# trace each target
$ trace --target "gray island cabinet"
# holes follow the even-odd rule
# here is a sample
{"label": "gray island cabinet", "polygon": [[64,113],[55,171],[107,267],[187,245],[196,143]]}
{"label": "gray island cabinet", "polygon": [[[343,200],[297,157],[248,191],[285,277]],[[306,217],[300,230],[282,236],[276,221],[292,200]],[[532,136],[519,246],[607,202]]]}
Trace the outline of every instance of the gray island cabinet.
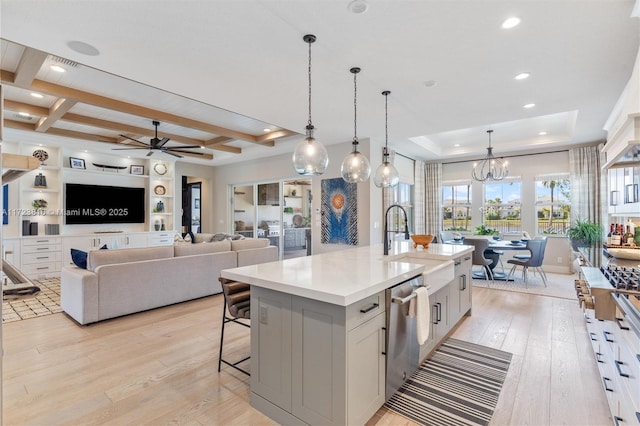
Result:
{"label": "gray island cabinet", "polygon": [[[470,284],[466,280],[470,271],[459,272],[457,263],[470,267],[465,261],[474,248],[467,246],[449,246],[433,244],[426,250],[416,250],[408,243],[397,243],[389,256],[382,256],[382,245],[363,247],[221,271],[223,277],[251,284],[252,319],[251,324],[251,405],[281,424],[354,425],[366,423],[385,402],[386,289],[422,274],[430,293],[432,325],[432,338],[421,349],[421,359],[427,356],[460,318],[470,310]],[[431,300],[432,294],[443,299]],[[445,307],[438,313],[437,306]]]}

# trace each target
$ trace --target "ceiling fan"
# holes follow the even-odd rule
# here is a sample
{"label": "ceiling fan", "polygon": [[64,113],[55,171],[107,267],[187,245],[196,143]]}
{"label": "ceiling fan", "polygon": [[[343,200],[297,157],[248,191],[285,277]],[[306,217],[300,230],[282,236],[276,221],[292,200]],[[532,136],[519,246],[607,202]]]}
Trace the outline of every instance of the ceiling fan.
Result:
{"label": "ceiling fan", "polygon": [[144,149],[150,150],[145,156],[152,156],[155,150],[159,150],[164,153],[180,158],[184,157],[177,153],[183,153],[193,155],[205,155],[200,152],[184,151],[184,149],[195,148],[201,148],[201,145],[188,145],[177,147],[165,147],[165,144],[171,139],[166,137],[159,139],[158,136],[158,127],[161,122],[153,120],[152,123],[155,127],[155,137],[151,139],[148,144],[145,143],[138,140],[122,134],[120,136],[135,142],[145,145],[145,147],[117,148],[113,148],[113,150],[121,150]]}

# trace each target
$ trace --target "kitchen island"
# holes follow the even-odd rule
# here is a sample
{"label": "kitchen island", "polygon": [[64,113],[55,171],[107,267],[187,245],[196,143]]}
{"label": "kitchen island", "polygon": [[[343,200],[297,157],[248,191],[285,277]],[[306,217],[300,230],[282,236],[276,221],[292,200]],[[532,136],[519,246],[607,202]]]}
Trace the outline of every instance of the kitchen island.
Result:
{"label": "kitchen island", "polygon": [[433,306],[430,338],[420,349],[421,359],[429,354],[471,308],[470,272],[472,247],[432,244],[426,249],[414,249],[412,242],[395,242],[390,249],[390,255],[384,257],[382,245],[361,247],[222,271],[222,277],[251,284],[252,325],[251,330],[251,405],[282,424],[364,424],[385,402],[386,305],[385,290],[422,274]]}

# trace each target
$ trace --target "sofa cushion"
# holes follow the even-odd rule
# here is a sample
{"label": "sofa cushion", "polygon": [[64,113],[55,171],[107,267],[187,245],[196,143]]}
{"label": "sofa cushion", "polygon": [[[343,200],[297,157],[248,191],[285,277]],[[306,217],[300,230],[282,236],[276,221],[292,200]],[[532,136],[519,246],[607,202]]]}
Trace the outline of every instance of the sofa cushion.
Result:
{"label": "sofa cushion", "polygon": [[200,254],[204,254],[221,252],[226,251],[231,251],[231,245],[229,241],[219,241],[221,242],[216,242],[197,244],[175,245],[174,248],[174,256],[184,256]]}
{"label": "sofa cushion", "polygon": [[267,238],[247,238],[247,239],[231,241],[231,250],[235,251],[247,249],[260,248],[269,246],[270,240]]}
{"label": "sofa cushion", "polygon": [[89,253],[87,259],[87,270],[94,271],[98,266],[113,264],[148,260],[169,258],[173,257],[174,246],[157,246],[159,247],[135,248],[131,248],[111,250],[94,250]]}
{"label": "sofa cushion", "polygon": [[214,234],[206,233],[195,233],[193,237],[193,242],[195,243],[199,243],[208,242],[212,241]]}

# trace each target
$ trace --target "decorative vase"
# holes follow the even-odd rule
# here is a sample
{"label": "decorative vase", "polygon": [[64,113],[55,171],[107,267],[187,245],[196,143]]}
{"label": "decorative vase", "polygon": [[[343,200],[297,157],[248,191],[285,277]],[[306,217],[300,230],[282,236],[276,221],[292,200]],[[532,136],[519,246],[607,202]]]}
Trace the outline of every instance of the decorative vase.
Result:
{"label": "decorative vase", "polygon": [[154,227],[155,231],[159,231],[161,227],[160,221],[156,220],[154,223]]}
{"label": "decorative vase", "polygon": [[158,201],[156,205],[156,211],[159,212],[164,212],[164,205],[163,201]]}
{"label": "decorative vase", "polygon": [[163,231],[165,231],[166,230],[164,220],[161,221],[161,226],[160,230]]}

